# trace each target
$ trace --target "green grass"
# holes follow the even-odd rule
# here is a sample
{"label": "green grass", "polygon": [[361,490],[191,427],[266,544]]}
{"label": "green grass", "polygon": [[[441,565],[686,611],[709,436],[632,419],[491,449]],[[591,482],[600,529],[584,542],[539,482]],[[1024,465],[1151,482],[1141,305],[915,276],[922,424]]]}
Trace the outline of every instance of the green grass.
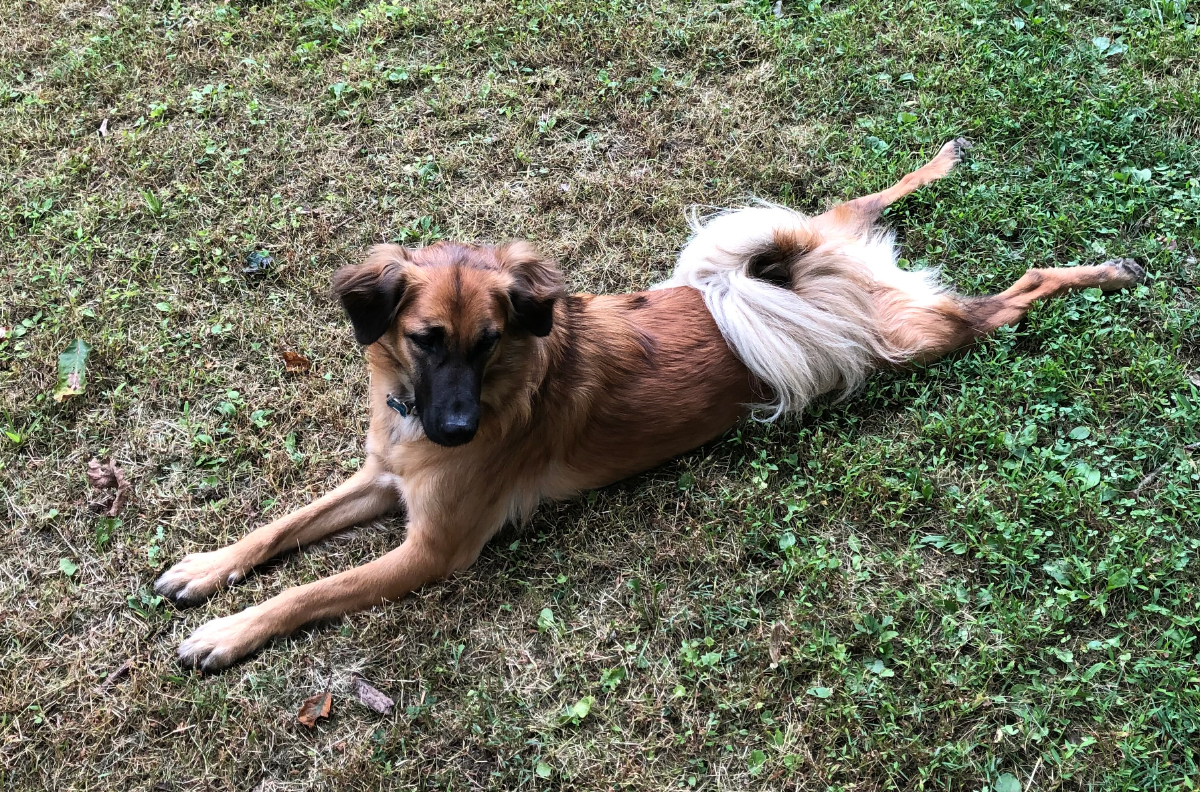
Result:
{"label": "green grass", "polygon": [[[328,0],[221,3],[34,0],[0,5],[0,520],[0,787],[7,789],[997,789],[1163,790],[1193,787],[1200,743],[1200,297],[1200,33],[1185,0],[862,2],[763,3],[418,2],[404,7]],[[399,542],[403,518],[389,518],[285,559],[194,611],[176,611],[149,593],[156,572],[188,551],[214,548],[334,487],[363,457],[365,369],[328,289],[330,273],[377,241],[530,239],[559,258],[573,288],[606,292],[644,287],[665,275],[686,235],[683,205],[738,203],[749,193],[813,210],[887,185],[960,133],[976,142],[966,166],[888,213],[912,265],[938,267],[962,291],[998,291],[1029,268],[1134,256],[1152,274],[1148,283],[1116,296],[1083,293],[1036,308],[1025,324],[929,370],[879,377],[854,398],[772,426],[752,424],[653,473],[541,512],[529,526],[504,530],[471,571],[395,604],[277,642],[230,672],[207,678],[179,669],[172,651],[190,629],[289,587],[366,561]],[[136,501],[115,521],[90,511],[84,470],[91,456],[116,457],[137,489]],[[92,345],[85,396],[54,403],[56,357],[77,337]],[[294,722],[301,701],[333,680],[334,716],[310,732]],[[379,717],[351,699],[352,671],[397,699],[396,714]],[[276,267],[261,280],[241,274],[246,254],[268,250]],[[286,375],[280,351],[298,351],[315,361],[308,376]],[[131,675],[102,690],[104,677],[131,658]]]}

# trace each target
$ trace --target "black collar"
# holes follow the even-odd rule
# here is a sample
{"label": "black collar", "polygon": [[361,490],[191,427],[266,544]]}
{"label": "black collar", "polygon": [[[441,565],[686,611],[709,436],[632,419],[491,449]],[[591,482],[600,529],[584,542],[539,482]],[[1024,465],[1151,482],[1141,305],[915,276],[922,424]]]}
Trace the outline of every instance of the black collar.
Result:
{"label": "black collar", "polygon": [[388,393],[386,400],[386,404],[401,415],[402,417],[415,416],[416,412],[415,397],[410,397],[404,400],[400,399]]}

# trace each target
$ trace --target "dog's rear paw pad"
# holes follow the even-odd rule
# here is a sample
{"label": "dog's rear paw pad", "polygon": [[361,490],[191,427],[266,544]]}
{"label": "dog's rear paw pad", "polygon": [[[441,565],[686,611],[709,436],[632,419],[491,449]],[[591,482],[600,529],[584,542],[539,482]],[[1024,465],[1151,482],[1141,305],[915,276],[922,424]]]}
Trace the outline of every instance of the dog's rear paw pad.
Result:
{"label": "dog's rear paw pad", "polygon": [[1112,267],[1119,272],[1132,283],[1136,283],[1140,282],[1146,278],[1146,273],[1144,269],[1131,258],[1119,258],[1107,261],[1104,265]]}
{"label": "dog's rear paw pad", "polygon": [[964,158],[966,150],[971,149],[973,145],[967,138],[960,137],[947,142],[939,153],[943,156],[951,157],[956,164]]}
{"label": "dog's rear paw pad", "polygon": [[1104,262],[1101,266],[1108,269],[1113,274],[1109,279],[1099,285],[1103,291],[1110,292],[1124,289],[1141,282],[1146,278],[1146,271],[1131,258],[1119,258]]}

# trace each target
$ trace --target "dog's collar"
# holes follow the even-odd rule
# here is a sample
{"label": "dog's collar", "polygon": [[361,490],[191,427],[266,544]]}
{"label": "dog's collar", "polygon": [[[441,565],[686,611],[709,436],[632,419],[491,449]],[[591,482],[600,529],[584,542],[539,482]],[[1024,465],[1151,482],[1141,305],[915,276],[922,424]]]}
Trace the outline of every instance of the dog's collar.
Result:
{"label": "dog's collar", "polygon": [[415,397],[410,397],[404,400],[400,399],[388,393],[386,400],[386,404],[391,408],[397,412],[403,417],[415,416],[417,411],[415,401]]}

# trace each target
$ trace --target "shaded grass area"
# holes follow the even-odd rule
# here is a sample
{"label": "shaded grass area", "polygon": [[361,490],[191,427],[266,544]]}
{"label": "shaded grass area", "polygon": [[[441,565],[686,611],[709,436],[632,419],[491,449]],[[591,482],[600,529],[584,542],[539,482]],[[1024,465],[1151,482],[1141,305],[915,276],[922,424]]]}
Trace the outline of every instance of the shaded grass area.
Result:
{"label": "shaded grass area", "polygon": [[[0,547],[0,779],[5,789],[472,789],[1176,789],[1197,775],[1200,348],[1196,255],[1200,246],[1200,35],[1186,2],[884,2],[676,4],[557,2],[112,3],[41,0],[0,6],[0,401],[3,531]],[[402,518],[387,519],[288,557],[194,611],[175,611],[150,593],[155,572],[187,551],[214,548],[330,489],[361,463],[365,380],[360,354],[327,291],[330,272],[376,242],[529,238],[557,257],[573,287],[602,293],[643,287],[664,276],[686,234],[681,206],[736,204],[752,194],[812,210],[885,186],[961,133],[977,144],[965,167],[890,211],[910,265],[938,267],[962,291],[998,291],[1027,269],[1135,256],[1153,277],[1127,294],[1085,293],[1037,308],[1023,326],[921,372],[880,376],[854,398],[772,426],[752,424],[656,472],[542,511],[528,527],[505,529],[470,572],[395,604],[280,641],[226,674],[203,679],[174,664],[173,647],[201,622],[379,555],[400,540]],[[91,456],[116,458],[136,487],[136,501],[116,520],[89,511],[84,469]],[[59,406],[52,399],[56,355],[78,336],[93,346],[87,394]],[[310,732],[294,722],[300,701],[332,683],[334,716]],[[351,700],[353,671],[397,699],[395,714],[379,717]],[[242,275],[245,255],[268,250],[276,265],[263,279]],[[287,375],[282,350],[310,357],[311,373]],[[130,676],[102,689],[106,676],[131,658]]]}

